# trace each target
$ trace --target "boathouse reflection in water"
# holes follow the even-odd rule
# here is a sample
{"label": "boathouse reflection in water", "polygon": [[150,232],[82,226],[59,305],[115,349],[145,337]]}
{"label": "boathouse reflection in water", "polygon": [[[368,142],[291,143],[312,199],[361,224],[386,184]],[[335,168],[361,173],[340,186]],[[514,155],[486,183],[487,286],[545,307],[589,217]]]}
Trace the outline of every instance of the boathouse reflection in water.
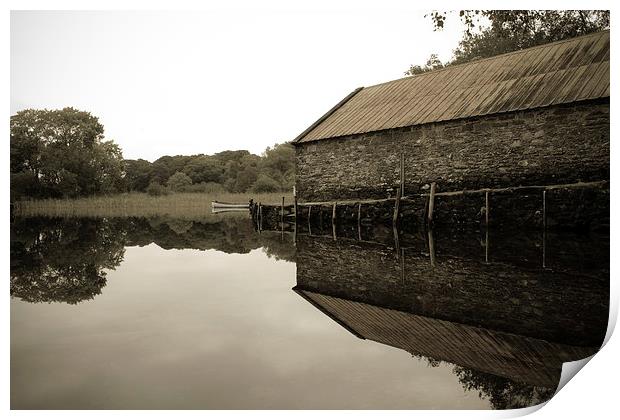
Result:
{"label": "boathouse reflection in water", "polygon": [[454,371],[466,387],[477,389],[489,398],[496,409],[528,406],[550,399],[558,385],[563,363],[588,357],[600,348],[606,332],[609,306],[609,239],[593,234],[587,236],[568,233],[494,233],[431,232],[403,235],[390,228],[377,225],[364,227],[363,231],[341,227],[336,237],[333,232],[297,233],[297,283],[295,291],[326,315],[356,336],[405,350],[415,356],[427,358],[431,364],[443,361],[455,364]]}

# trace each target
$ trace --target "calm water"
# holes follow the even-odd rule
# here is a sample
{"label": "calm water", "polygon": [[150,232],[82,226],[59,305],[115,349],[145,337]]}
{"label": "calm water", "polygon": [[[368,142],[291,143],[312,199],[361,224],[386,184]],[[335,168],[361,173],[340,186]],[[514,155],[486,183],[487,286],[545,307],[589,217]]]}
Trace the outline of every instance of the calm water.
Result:
{"label": "calm water", "polygon": [[64,409],[379,408],[476,409],[521,407],[539,403],[553,396],[563,362],[585,357],[597,351],[606,330],[609,294],[609,242],[604,235],[509,234],[400,233],[378,226],[339,230],[335,241],[331,230],[308,232],[257,231],[244,213],[192,221],[162,218],[142,219],[16,219],[11,226],[11,401],[12,409]]}

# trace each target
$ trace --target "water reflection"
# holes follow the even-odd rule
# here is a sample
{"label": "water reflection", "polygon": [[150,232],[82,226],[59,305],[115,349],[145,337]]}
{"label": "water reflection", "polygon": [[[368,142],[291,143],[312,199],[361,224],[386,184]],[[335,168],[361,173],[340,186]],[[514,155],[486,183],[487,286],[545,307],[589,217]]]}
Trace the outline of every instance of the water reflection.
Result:
{"label": "water reflection", "polygon": [[251,222],[244,218],[227,218],[216,220],[191,221],[162,217],[152,218],[117,218],[107,219],[85,218],[37,218],[19,219],[11,224],[11,261],[10,292],[12,296],[28,302],[63,302],[73,304],[92,299],[101,293],[106,284],[106,271],[115,269],[122,263],[126,246],[141,246],[155,244],[164,249],[193,249],[202,250],[213,249],[228,253],[246,254],[255,249],[264,248],[266,253],[276,259],[294,261],[295,251],[288,236],[284,240],[276,233],[272,232],[256,235]]}
{"label": "water reflection", "polygon": [[606,332],[609,304],[609,245],[607,237],[551,233],[492,233],[434,232],[392,235],[390,228],[368,225],[363,231],[341,227],[336,235],[307,232],[297,234],[297,292],[309,302],[355,336],[402,349],[435,365],[443,361],[455,364],[454,371],[466,390],[477,390],[497,408],[515,408],[535,405],[552,397],[559,382],[563,362],[581,359],[595,353],[602,344]]}
{"label": "water reflection", "polygon": [[64,302],[72,304],[91,299],[100,294],[102,289],[106,284],[106,270],[114,269],[122,262],[124,254],[125,236],[118,228],[117,224],[108,221],[92,219],[27,219],[11,225],[11,246],[10,295],[28,302]]}
{"label": "water reflection", "polygon": [[[609,306],[609,238],[599,234],[500,232],[395,232],[391,226],[361,225],[276,226],[270,231],[266,225],[258,232],[246,215],[190,221],[167,218],[81,219],[42,218],[16,219],[11,226],[11,296],[21,301],[78,304],[104,294],[108,274],[123,264],[126,248],[154,244],[165,250],[215,250],[230,254],[248,254],[260,247],[273,261],[282,260],[296,263],[296,283],[293,290],[304,299],[298,302],[336,322],[346,334],[408,352],[414,358],[439,370],[448,366],[464,391],[476,393],[497,409],[531,406],[550,399],[557,387],[563,362],[585,358],[598,350],[605,336]],[[229,287],[223,277],[203,288]]]}

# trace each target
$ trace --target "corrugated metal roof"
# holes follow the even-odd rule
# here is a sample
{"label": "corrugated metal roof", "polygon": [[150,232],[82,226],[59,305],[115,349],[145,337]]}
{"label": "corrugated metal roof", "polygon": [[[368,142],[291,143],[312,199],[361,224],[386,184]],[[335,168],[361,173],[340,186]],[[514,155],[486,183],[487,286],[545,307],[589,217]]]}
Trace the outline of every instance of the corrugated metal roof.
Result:
{"label": "corrugated metal roof", "polygon": [[365,88],[354,91],[296,138],[295,142],[303,142],[435,122],[528,109],[610,96],[609,75],[610,36],[608,30],[567,40],[556,42],[442,69]]}

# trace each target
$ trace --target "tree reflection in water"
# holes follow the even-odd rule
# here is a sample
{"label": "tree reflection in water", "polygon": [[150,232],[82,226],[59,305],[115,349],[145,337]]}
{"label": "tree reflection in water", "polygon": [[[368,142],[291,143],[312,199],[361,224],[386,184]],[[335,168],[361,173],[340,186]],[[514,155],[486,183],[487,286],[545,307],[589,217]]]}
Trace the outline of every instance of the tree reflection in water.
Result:
{"label": "tree reflection in water", "polygon": [[11,255],[10,290],[11,296],[27,302],[62,302],[73,304],[92,299],[101,293],[106,284],[106,271],[115,269],[123,260],[125,246],[145,246],[153,243],[164,249],[193,249],[202,250],[213,249],[228,253],[247,253],[262,246],[269,257],[290,261],[294,260],[295,251],[289,236],[282,239],[278,233],[268,231],[258,236],[249,220],[226,218],[215,221],[192,221],[160,217],[156,218],[122,218],[105,219],[83,218],[39,218],[17,219],[11,225]]}
{"label": "tree reflection in water", "polygon": [[72,304],[91,299],[100,294],[102,289],[106,284],[106,270],[114,269],[122,262],[124,255],[125,236],[113,222],[101,219],[30,219],[15,222],[11,227],[11,258],[10,295],[28,302],[64,302]]}

